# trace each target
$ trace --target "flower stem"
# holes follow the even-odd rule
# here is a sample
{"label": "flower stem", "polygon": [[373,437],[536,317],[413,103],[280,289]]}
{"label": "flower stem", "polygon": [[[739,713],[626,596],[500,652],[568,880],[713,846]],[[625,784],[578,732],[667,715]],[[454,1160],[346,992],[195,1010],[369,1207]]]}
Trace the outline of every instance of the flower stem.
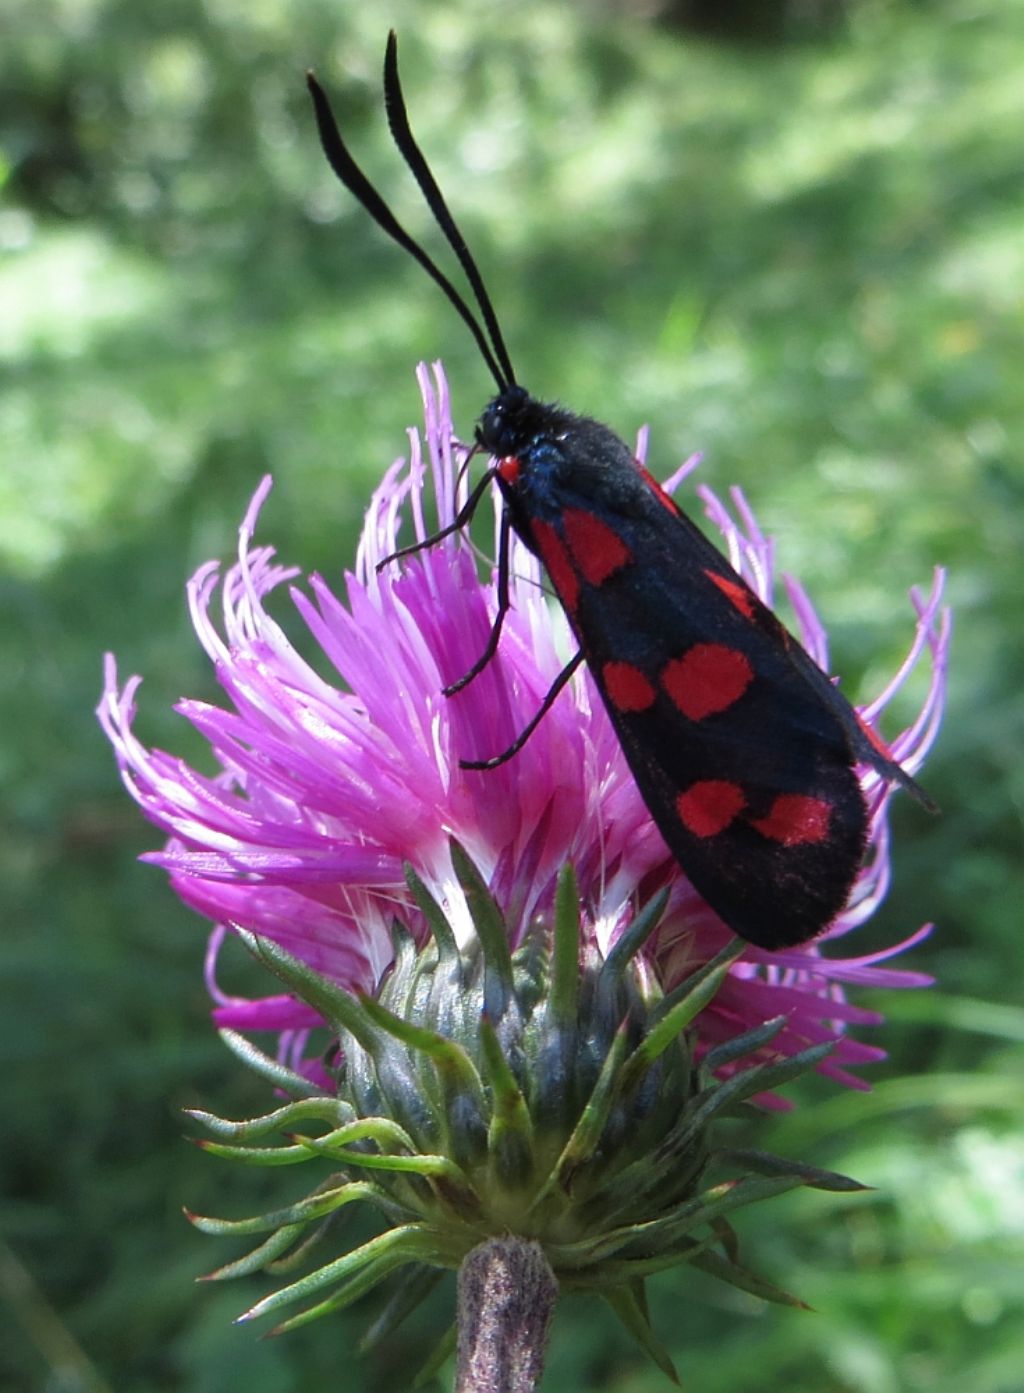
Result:
{"label": "flower stem", "polygon": [[489,1239],[469,1252],[463,1261],[458,1275],[458,1345],[455,1393],[533,1393],[542,1375],[549,1328],[559,1288],[541,1247],[537,1242],[511,1238]]}

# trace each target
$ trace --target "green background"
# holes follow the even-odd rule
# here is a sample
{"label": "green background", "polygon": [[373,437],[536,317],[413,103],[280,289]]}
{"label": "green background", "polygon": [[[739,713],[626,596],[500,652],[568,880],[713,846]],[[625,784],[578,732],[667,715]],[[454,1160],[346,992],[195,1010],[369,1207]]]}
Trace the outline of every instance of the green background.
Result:
{"label": "green background", "polygon": [[[317,151],[301,77],[311,63],[331,87],[344,128],[402,217],[436,249],[439,240],[386,138],[377,84],[386,27],[397,26],[414,125],[486,271],[522,380],[631,434],[652,423],[651,467],[664,476],[691,449],[706,451],[702,477],[720,487],[739,481],[828,619],[849,691],[870,694],[904,649],[911,628],[905,590],[946,563],[957,620],[948,720],[925,782],[945,810],[939,820],[898,799],[894,891],[857,946],[869,952],[933,918],[940,930],[907,964],[938,976],[936,990],[880,997],[889,1023],[869,1036],[891,1051],[870,1095],[839,1094],[816,1079],[759,1140],[878,1187],[862,1197],[796,1194],[740,1218],[747,1260],[812,1303],[815,1314],[761,1307],[684,1270],[653,1282],[652,1311],[693,1393],[756,1389],[804,1393],[1016,1393],[1024,1386],[1021,1077],[1022,524],[1024,396],[1024,4],[1019,0],[650,6],[251,0],[14,0],[0,53],[0,439],[0,693],[3,923],[0,1388],[37,1391],[390,1390],[406,1387],[437,1311],[371,1361],[354,1355],[366,1308],[267,1344],[229,1323],[265,1286],[195,1287],[192,1278],[234,1254],[188,1229],[180,1208],[238,1215],[298,1193],[280,1174],[237,1173],[183,1143],[182,1105],[257,1111],[266,1100],[211,1036],[201,975],[204,928],[134,856],[156,842],[124,794],[93,718],[104,648],[147,677],[140,730],[148,741],[196,754],[170,702],[215,691],[184,614],[182,582],[203,559],[231,555],[239,516],[263,470],[277,480],[261,529],[287,559],[336,579],[350,559],[367,491],[420,416],[411,369],[418,358],[445,357],[464,434],[490,388],[468,338],[433,288],[333,183]],[[638,1393],[667,1386],[595,1303],[560,1310],[545,1387]]]}

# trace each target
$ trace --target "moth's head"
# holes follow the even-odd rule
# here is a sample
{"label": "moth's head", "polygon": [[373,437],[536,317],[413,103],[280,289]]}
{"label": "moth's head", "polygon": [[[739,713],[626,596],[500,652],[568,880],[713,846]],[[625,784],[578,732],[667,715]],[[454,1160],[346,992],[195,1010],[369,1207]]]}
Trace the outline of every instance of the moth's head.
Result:
{"label": "moth's head", "polygon": [[541,405],[520,385],[511,385],[506,387],[487,405],[476,427],[475,436],[479,444],[493,456],[500,458],[516,455],[536,432]]}

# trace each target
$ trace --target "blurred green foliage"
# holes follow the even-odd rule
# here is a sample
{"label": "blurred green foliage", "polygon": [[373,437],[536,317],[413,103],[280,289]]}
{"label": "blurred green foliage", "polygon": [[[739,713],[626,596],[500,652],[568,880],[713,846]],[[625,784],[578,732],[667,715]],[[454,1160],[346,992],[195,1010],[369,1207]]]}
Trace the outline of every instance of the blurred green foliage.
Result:
{"label": "blurred green foliage", "polygon": [[[415,127],[487,273],[522,380],[630,433],[650,421],[653,465],[662,474],[699,447],[711,482],[740,482],[831,623],[837,664],[869,692],[905,645],[911,622],[902,592],[945,562],[958,617],[949,717],[926,783],[946,809],[941,820],[898,808],[895,889],[863,941],[867,952],[934,918],[941,929],[910,965],[936,972],[938,990],[879,999],[890,1057],[872,1094],[839,1096],[816,1081],[771,1132],[774,1146],[874,1183],[875,1195],[787,1197],[742,1226],[748,1256],[815,1305],[817,1315],[759,1308],[684,1272],[654,1282],[652,1309],[693,1391],[1017,1393],[1024,1369],[1020,1004],[1022,729],[1024,250],[1022,0],[860,1],[822,28],[779,25],[774,45],[697,32],[627,4],[395,0],[382,12],[338,0],[11,0],[0,59],[0,440],[0,688],[3,932],[0,1386],[6,1389],[281,1393],[405,1388],[424,1325],[363,1364],[354,1357],[362,1310],[266,1346],[228,1322],[261,1288],[194,1288],[191,1278],[229,1256],[185,1227],[179,1207],[237,1215],[280,1193],[264,1176],[232,1176],[182,1143],[181,1105],[258,1109],[262,1096],[212,1039],[200,972],[204,929],[133,856],[155,842],[122,792],[92,715],[105,647],[146,676],[141,732],[161,746],[196,753],[170,702],[215,692],[187,626],[181,584],[200,560],[232,553],[236,524],[262,471],[278,480],[261,526],[287,559],[336,578],[350,558],[366,492],[419,416],[411,369],[417,358],[445,356],[464,433],[489,389],[470,342],[434,289],[335,187],[314,141],[300,74],[313,63],[332,90],[347,133],[405,222],[438,241],[385,134],[378,91],[384,29],[397,26]],[[635,1393],[665,1386],[593,1306],[564,1304],[545,1387]]]}

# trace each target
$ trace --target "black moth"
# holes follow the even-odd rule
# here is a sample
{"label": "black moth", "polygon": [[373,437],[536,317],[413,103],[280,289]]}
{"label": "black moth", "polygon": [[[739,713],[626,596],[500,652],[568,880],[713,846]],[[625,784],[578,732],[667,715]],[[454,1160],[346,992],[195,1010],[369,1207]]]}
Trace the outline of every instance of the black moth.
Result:
{"label": "black moth", "polygon": [[536,400],[518,383],[481,275],[411,132],[398,74],[396,37],[392,31],[385,50],[384,93],[389,130],[470,283],[483,323],[423,249],[405,232],[344,145],[327,98],[311,73],[308,78],[323,149],[335,174],[378,223],[436,281],[470,330],[498,388],[476,427],[476,440],[493,458],[449,532],[466,526],[491,481],[497,481],[505,503],[498,560],[498,610],[490,638],[479,660],[449,692],[470,683],[495,653],[509,602],[509,529],[541,559],[579,642],[579,651],[556,680],[539,711],[512,746],[488,761],[462,761],[465,768],[485,770],[513,757],[583,660],[589,665],[649,812],[675,858],[699,893],[733,931],[762,948],[776,950],[812,939],[844,908],[866,847],[868,814],[854,765],[861,761],[932,806],[813,660],[715,548],[639,464],[619,436],[599,422]]}

